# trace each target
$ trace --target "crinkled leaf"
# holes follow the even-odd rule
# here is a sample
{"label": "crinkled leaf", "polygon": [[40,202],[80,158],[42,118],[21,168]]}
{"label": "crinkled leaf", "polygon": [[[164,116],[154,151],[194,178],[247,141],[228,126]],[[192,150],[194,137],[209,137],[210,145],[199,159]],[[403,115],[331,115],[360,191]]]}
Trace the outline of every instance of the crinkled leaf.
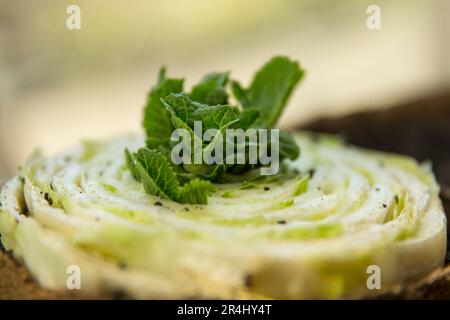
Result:
{"label": "crinkled leaf", "polygon": [[199,108],[193,112],[190,119],[193,121],[202,121],[204,131],[211,128],[219,129],[234,122],[238,121],[240,114],[239,110],[235,107],[228,105],[217,105],[215,106],[211,106],[203,107]]}
{"label": "crinkled leaf", "polygon": [[179,183],[176,174],[168,160],[164,155],[157,151],[146,148],[141,148],[133,155],[143,184],[146,192],[152,194],[165,198],[168,198],[176,201],[180,197]]}
{"label": "crinkled leaf", "polygon": [[[180,100],[184,100],[185,96],[181,95],[177,97],[171,95],[161,99],[166,111],[169,115],[171,125],[173,129],[183,129],[187,130],[191,134],[191,138],[194,138],[194,132],[190,126],[189,126],[184,118],[186,117],[188,112],[185,108],[181,103]],[[180,104],[174,105],[172,103],[175,98]],[[169,136],[173,133],[171,132]],[[178,110],[178,114],[177,111],[175,111]]]}
{"label": "crinkled leaf", "polygon": [[[215,163],[210,165],[204,164],[191,164],[183,166],[186,171],[193,173],[205,179],[210,180],[215,180],[219,179],[222,174],[226,171],[226,165],[222,163]],[[204,155],[210,155],[214,152],[218,151],[220,144],[222,144],[223,152],[223,157],[225,157],[225,142],[223,138],[224,132],[230,125],[238,121],[238,119],[237,119],[225,124],[219,129],[217,129],[217,132],[211,140],[207,145],[203,147],[202,152],[202,160],[204,157]]]}
{"label": "crinkled leaf", "polygon": [[196,178],[188,183],[182,186],[180,190],[180,196],[179,200],[181,203],[196,204],[207,204],[207,200],[209,195],[215,191],[215,189],[212,183],[208,181]]}
{"label": "crinkled leaf", "polygon": [[[184,104],[190,102],[189,98],[185,95],[181,94],[182,95],[171,95],[165,98],[161,99],[170,117],[171,123],[174,129],[183,129],[189,132],[190,138],[190,145],[186,146],[191,149],[192,157],[197,150],[194,149],[195,142],[196,143],[201,146],[202,142],[201,137],[197,136],[193,129],[189,126],[183,118],[189,117],[189,107]],[[178,113],[175,111],[178,110]]]}
{"label": "crinkled leaf", "polygon": [[196,110],[201,107],[207,107],[207,105],[203,105],[192,101],[185,93],[173,93],[169,95],[161,99],[161,100],[167,110],[174,112],[182,121],[187,122],[191,115]]}
{"label": "crinkled leaf", "polygon": [[178,93],[182,91],[183,87],[183,80],[179,79],[165,79],[165,71],[161,71],[159,79],[160,82],[150,91],[144,111],[144,119],[143,124],[147,137],[146,143],[148,147],[152,149],[162,145],[169,145],[170,137],[173,129],[171,123],[170,117],[162,103],[161,98],[165,97],[172,93]]}

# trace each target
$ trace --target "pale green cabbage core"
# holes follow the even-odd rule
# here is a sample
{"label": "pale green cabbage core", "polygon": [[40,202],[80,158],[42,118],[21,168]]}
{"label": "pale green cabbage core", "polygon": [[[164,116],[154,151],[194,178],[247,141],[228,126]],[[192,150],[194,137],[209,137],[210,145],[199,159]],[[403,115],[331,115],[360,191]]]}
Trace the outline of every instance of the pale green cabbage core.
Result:
{"label": "pale green cabbage core", "polygon": [[217,191],[208,200],[208,205],[187,205],[161,199],[145,193],[141,183],[134,180],[126,168],[123,151],[126,147],[133,151],[143,143],[141,137],[127,136],[104,142],[85,143],[65,153],[47,158],[36,152],[19,175],[3,186],[1,194],[0,232],[3,245],[25,264],[43,287],[65,291],[68,265],[78,265],[81,271],[82,293],[92,295],[118,290],[133,298],[335,298],[366,295],[379,292],[367,290],[367,267],[374,265],[381,267],[382,289],[426,274],[443,263],[446,243],[446,220],[438,195],[438,189],[430,168],[403,156],[381,153],[343,145],[339,139],[324,135],[318,137],[303,133],[295,136],[302,150],[302,157],[288,165],[299,170],[298,177],[243,185],[239,183],[216,185]]}

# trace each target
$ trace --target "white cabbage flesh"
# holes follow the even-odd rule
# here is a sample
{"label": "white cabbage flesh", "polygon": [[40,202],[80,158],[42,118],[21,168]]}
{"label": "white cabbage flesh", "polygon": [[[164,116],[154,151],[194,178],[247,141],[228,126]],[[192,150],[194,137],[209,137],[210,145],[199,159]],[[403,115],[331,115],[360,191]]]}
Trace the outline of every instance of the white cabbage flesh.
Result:
{"label": "white cabbage flesh", "polygon": [[[81,271],[81,292],[87,295],[101,295],[120,290],[132,298],[330,298],[353,297],[380,293],[367,287],[369,265],[380,266],[382,290],[424,275],[443,264],[446,247],[446,220],[438,194],[438,187],[428,166],[418,164],[410,158],[346,146],[334,137],[322,135],[318,138],[307,133],[295,135],[302,151],[300,158],[289,164],[301,173],[296,177],[257,184],[252,188],[243,188],[241,183],[217,185],[217,191],[208,200],[208,205],[185,205],[146,194],[141,184],[133,179],[125,164],[124,147],[134,150],[143,144],[141,137],[127,136],[104,142],[87,142],[65,153],[47,159],[37,152],[22,170],[22,177],[16,176],[2,188],[0,222],[1,240],[5,248],[26,265],[42,287],[65,291],[69,265],[78,265]],[[309,170],[314,170],[312,177],[308,178]]]}

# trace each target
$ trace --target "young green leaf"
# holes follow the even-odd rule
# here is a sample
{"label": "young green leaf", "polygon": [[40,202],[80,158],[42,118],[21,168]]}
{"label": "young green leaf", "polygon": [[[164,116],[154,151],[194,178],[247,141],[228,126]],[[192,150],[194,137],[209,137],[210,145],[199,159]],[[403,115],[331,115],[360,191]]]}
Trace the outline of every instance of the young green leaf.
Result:
{"label": "young green leaf", "polygon": [[235,107],[228,105],[216,105],[214,106],[206,106],[199,108],[192,113],[190,120],[192,121],[201,121],[203,125],[203,130],[212,129],[220,129],[233,123],[238,121],[240,114],[239,110]]}
{"label": "young green leaf", "polygon": [[208,163],[213,162],[208,166],[213,168],[212,172],[203,178],[213,180],[219,179],[226,170],[227,166],[226,165],[214,162],[214,158],[216,153],[220,152],[220,147],[222,147],[222,154],[220,155],[221,159],[224,159],[226,155],[225,142],[223,138],[224,133],[227,128],[234,123],[238,122],[238,118],[230,122],[225,124],[219,129],[218,128],[216,133],[209,143],[203,148],[202,152],[204,160],[208,159]]}
{"label": "young green leaf", "polygon": [[149,148],[154,149],[161,145],[166,146],[169,144],[170,138],[173,128],[171,124],[170,117],[160,99],[172,93],[178,93],[182,91],[183,87],[183,80],[179,79],[165,79],[164,71],[160,76],[161,83],[159,83],[150,91],[144,111],[144,119],[143,124],[147,137],[146,143]]}
{"label": "young green leaf", "polygon": [[165,198],[171,199],[176,201],[180,196],[180,186],[176,174],[167,158],[158,151],[145,148],[141,148],[133,156],[146,192],[152,194]]}
{"label": "young green leaf", "polygon": [[197,103],[192,101],[187,94],[183,93],[173,93],[161,99],[162,103],[164,104],[165,108],[171,111],[175,112],[176,116],[180,118],[183,122],[187,123],[188,120],[191,116],[194,111],[201,107],[209,107],[206,105]]}
{"label": "young green leaf", "polygon": [[231,125],[230,128],[232,128],[236,129],[240,128],[245,130],[250,128],[254,128],[257,121],[260,117],[260,111],[256,108],[249,108],[242,111],[239,116],[239,121]]}
{"label": "young green leaf", "polygon": [[287,159],[294,160],[298,158],[300,154],[300,149],[290,132],[282,130],[280,130],[279,133],[279,151],[280,159]]}
{"label": "young green leaf", "polygon": [[180,191],[180,195],[179,202],[183,203],[194,204],[207,204],[207,200],[209,195],[215,191],[215,189],[212,183],[208,181],[196,178],[188,183],[181,187]]}
{"label": "young green leaf", "polygon": [[248,89],[244,89],[236,82],[232,83],[233,92],[244,108],[255,107],[261,111],[261,117],[270,128],[275,124],[284,108],[289,97],[292,91],[304,74],[304,70],[300,68],[299,64],[286,57],[278,56],[273,58],[258,71]]}
{"label": "young green leaf", "polygon": [[163,83],[166,79],[166,71],[167,71],[165,66],[161,67],[158,73],[157,84],[159,84]]}
{"label": "young green leaf", "polygon": [[[149,93],[144,115],[144,126],[147,137],[147,148],[142,148],[134,155],[125,149],[126,162],[133,177],[142,182],[147,193],[185,203],[206,203],[208,196],[214,189],[210,181],[221,182],[231,181],[256,180],[259,174],[257,169],[262,166],[260,162],[249,164],[250,150],[272,147],[261,145],[262,141],[259,137],[255,140],[249,138],[234,147],[233,160],[239,155],[244,157],[244,164],[217,164],[215,160],[221,151],[218,147],[223,146],[222,153],[228,146],[228,141],[224,141],[223,136],[227,128],[244,130],[251,129],[270,129],[277,120],[285,105],[290,93],[303,75],[303,71],[298,64],[284,57],[275,57],[263,66],[256,74],[249,88],[243,88],[236,82],[232,82],[231,87],[235,96],[241,103],[243,110],[228,104],[228,95],[226,89],[229,79],[229,73],[209,73],[196,85],[189,94],[183,92],[183,80],[166,78],[166,68],[160,68],[157,83]],[[280,130],[280,159],[296,159],[299,154],[299,148],[290,133]],[[185,146],[178,143],[189,143],[193,163],[172,164],[169,160],[174,146],[184,153]],[[174,129],[186,129],[191,138],[177,142],[170,140]],[[203,142],[200,135],[204,134],[208,129],[217,129],[208,142]],[[194,121],[200,121],[202,125],[202,132],[194,132]],[[206,163],[196,164],[199,154]]]}
{"label": "young green leaf", "polygon": [[179,117],[178,116],[172,108],[168,107],[167,110],[169,114],[171,122],[172,128],[175,129],[183,129],[187,130],[191,133],[192,137],[194,134],[193,129],[188,126],[186,122],[185,122]]}
{"label": "young green leaf", "polygon": [[217,86],[219,86],[223,87],[227,84],[229,76],[229,72],[211,72],[204,76],[200,84],[202,83],[213,82],[217,84]]}
{"label": "young green leaf", "polygon": [[125,151],[126,161],[128,168],[130,171],[132,175],[136,180],[141,181],[139,170],[137,166],[137,165],[136,161],[134,157],[126,147]]}
{"label": "young green leaf", "polygon": [[227,169],[226,165],[222,164],[213,165],[199,164],[186,164],[182,166],[187,173],[181,175],[182,177],[186,177],[186,175],[192,179],[197,177],[203,179],[213,181],[217,181]]}
{"label": "young green leaf", "polygon": [[252,107],[251,102],[247,94],[247,90],[246,90],[241,86],[239,82],[235,81],[231,81],[231,86],[233,94],[235,97],[241,104],[244,109]]}
{"label": "young green leaf", "polygon": [[[183,166],[185,170],[191,173],[195,173],[196,175],[200,176],[204,179],[211,180],[216,180],[220,178],[222,174],[226,171],[226,165],[218,163],[214,163],[214,156],[221,146],[223,151],[222,156],[225,156],[225,142],[223,138],[224,131],[232,124],[237,122],[239,120],[236,119],[224,124],[220,129],[213,128],[217,131],[208,144],[202,148],[201,152],[202,158],[205,162],[211,164],[191,164]],[[205,160],[208,158],[208,161]]]}
{"label": "young green leaf", "polygon": [[201,81],[201,82],[194,86],[189,96],[194,101],[210,105],[225,104],[228,102],[228,95],[225,89],[225,87],[228,81],[228,72],[223,73],[211,73],[206,75]]}

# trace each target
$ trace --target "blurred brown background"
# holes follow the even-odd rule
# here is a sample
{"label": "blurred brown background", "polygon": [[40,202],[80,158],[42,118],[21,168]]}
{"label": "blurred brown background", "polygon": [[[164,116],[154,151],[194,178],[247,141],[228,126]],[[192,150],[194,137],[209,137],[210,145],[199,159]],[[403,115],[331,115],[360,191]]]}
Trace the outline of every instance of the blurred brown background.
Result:
{"label": "blurred brown background", "polygon": [[[0,184],[15,172],[16,168],[38,146],[48,152],[55,152],[85,138],[100,138],[125,132],[140,132],[142,108],[146,93],[154,81],[157,70],[163,63],[168,66],[170,75],[186,77],[188,86],[210,71],[231,70],[234,77],[248,83],[254,70],[275,54],[286,54],[299,61],[308,70],[305,80],[296,92],[280,122],[281,126],[292,127],[318,117],[386,107],[410,99],[442,90],[450,86],[450,0],[369,0],[334,1],[330,0],[154,0],[150,1],[96,0],[91,1],[41,0],[0,0]],[[373,3],[381,8],[381,30],[371,31],[366,27],[367,7]],[[81,10],[81,30],[66,29],[67,6],[77,4]]]}

